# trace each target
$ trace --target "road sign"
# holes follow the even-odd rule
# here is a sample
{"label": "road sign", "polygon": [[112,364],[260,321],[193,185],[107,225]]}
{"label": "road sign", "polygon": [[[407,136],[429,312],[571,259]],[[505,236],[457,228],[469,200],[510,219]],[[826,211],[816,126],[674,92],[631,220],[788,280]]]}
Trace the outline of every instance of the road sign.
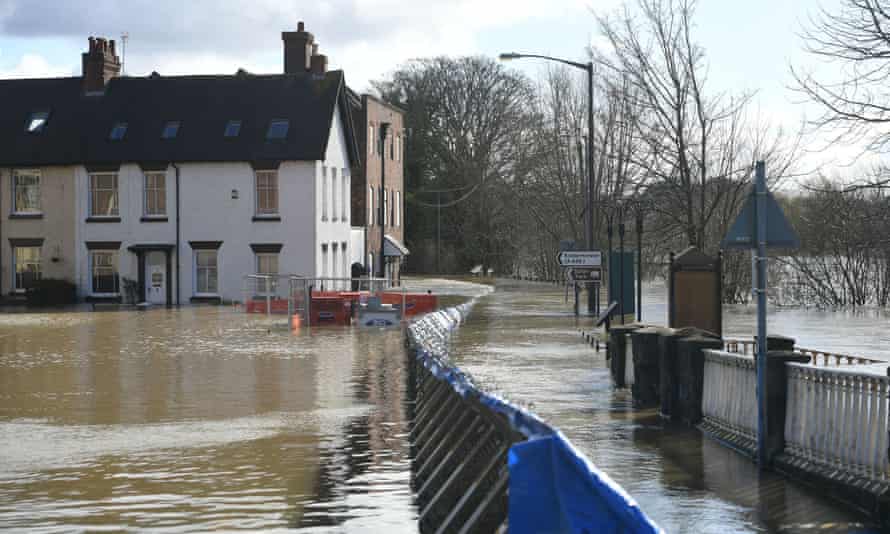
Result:
{"label": "road sign", "polygon": [[598,250],[593,251],[562,251],[557,256],[558,263],[563,267],[572,267],[593,268],[602,266],[602,253]]}
{"label": "road sign", "polygon": [[[766,246],[770,248],[796,248],[800,247],[800,241],[771,192],[765,191],[764,203],[765,207],[763,216],[766,220]],[[756,235],[756,223],[759,216],[755,190],[752,189],[743,208],[725,237],[722,244],[722,248],[757,248]]]}
{"label": "road sign", "polygon": [[571,280],[578,281],[592,281],[599,282],[601,279],[601,268],[576,268],[578,267],[570,269],[569,274]]}

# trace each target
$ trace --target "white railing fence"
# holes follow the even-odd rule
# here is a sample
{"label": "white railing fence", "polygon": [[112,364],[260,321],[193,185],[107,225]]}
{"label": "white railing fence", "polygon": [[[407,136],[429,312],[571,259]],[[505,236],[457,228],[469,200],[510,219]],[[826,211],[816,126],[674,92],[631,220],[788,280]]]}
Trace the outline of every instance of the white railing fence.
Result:
{"label": "white railing fence", "polygon": [[702,404],[702,416],[706,422],[745,438],[756,441],[757,423],[756,372],[753,358],[724,351],[704,349],[704,372]]}
{"label": "white railing fence", "polygon": [[870,374],[855,368],[828,368],[792,363],[787,365],[788,383],[785,429],[785,453],[819,464],[873,480],[888,481],[888,472],[888,396],[890,389],[890,378],[877,374]]}
{"label": "white railing fence", "polygon": [[[885,362],[863,356],[843,354],[800,347],[795,347],[794,352],[805,355],[810,356],[812,365],[823,367],[832,367],[848,365],[869,365]],[[756,341],[752,339],[726,339],[725,344],[727,352],[744,355],[754,355],[756,351]]]}

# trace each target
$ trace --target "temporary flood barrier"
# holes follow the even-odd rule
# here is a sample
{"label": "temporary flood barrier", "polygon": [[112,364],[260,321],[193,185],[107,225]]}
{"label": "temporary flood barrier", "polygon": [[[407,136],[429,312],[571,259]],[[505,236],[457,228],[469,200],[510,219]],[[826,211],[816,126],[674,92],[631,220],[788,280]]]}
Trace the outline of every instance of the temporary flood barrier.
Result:
{"label": "temporary flood barrier", "polygon": [[561,433],[529,412],[478,388],[469,376],[449,361],[449,337],[470,311],[472,303],[428,314],[411,324],[408,330],[409,397],[414,401],[412,419],[413,483],[419,507],[420,532],[496,532],[505,528],[510,532],[616,532],[641,533],[661,532],[625,491],[575,449]]}

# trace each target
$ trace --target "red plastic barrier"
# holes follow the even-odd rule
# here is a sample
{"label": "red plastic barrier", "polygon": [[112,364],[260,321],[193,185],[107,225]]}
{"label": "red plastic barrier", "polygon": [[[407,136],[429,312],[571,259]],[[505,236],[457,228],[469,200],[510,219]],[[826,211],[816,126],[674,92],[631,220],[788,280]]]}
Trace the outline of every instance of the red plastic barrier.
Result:
{"label": "red plastic barrier", "polygon": [[349,299],[337,296],[329,297],[313,297],[311,308],[311,326],[330,325],[339,325],[343,326],[351,324],[351,302]]}
{"label": "red plastic barrier", "polygon": [[[267,313],[267,300],[261,298],[247,301],[246,304],[246,313]],[[270,313],[281,314],[288,314],[288,301],[285,299],[271,299],[269,303]]]}

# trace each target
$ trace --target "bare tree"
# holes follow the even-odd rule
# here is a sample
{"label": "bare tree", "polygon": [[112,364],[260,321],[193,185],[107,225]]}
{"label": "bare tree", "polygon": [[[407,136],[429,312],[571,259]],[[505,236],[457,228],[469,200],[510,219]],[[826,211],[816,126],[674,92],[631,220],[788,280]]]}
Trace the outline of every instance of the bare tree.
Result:
{"label": "bare tree", "polygon": [[890,147],[890,97],[886,90],[890,77],[890,3],[886,0],[842,0],[836,13],[821,9],[810,21],[803,33],[807,52],[821,59],[840,67],[838,79],[817,78],[813,73],[791,67],[797,89],[822,108],[823,113],[810,123],[813,127],[831,135],[830,142],[864,143],[868,150],[886,152]]}

